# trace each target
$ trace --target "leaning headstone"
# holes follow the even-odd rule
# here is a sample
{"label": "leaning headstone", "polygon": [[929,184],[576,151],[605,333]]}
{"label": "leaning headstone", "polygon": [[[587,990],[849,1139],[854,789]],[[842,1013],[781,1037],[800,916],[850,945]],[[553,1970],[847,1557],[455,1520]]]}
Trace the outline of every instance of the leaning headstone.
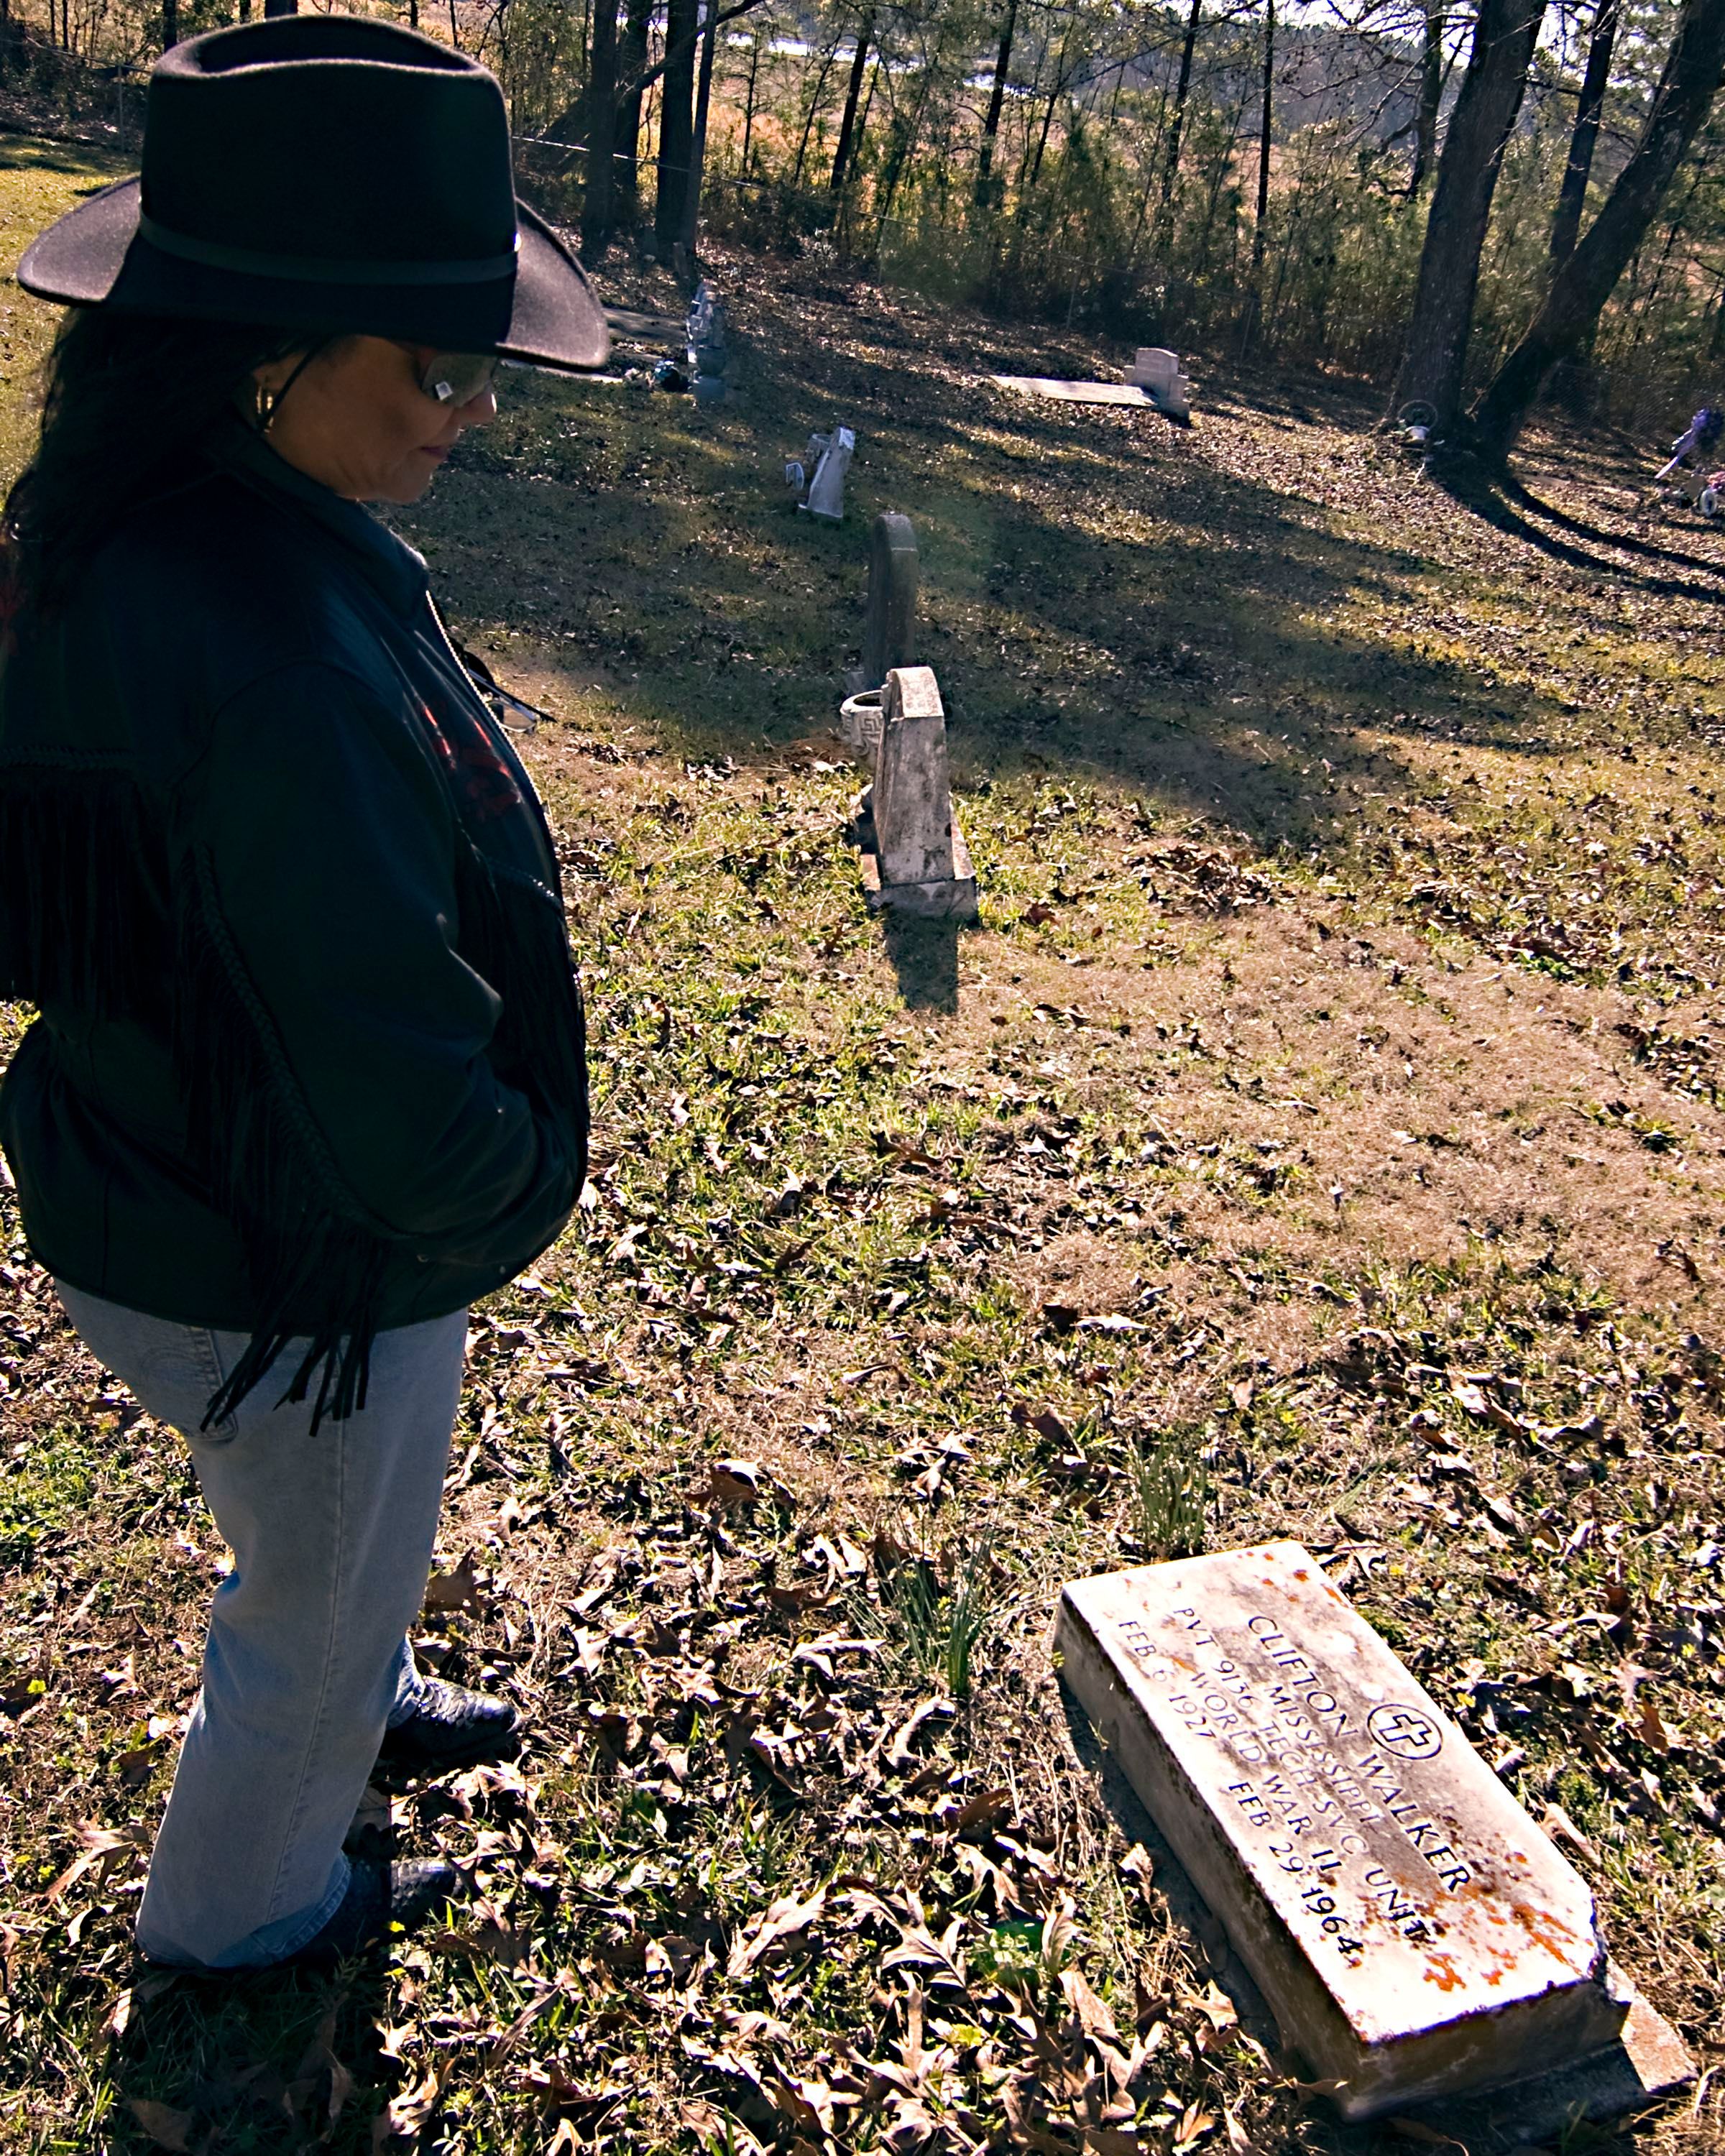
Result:
{"label": "leaning headstone", "polygon": [[864,628],[860,686],[870,690],[883,685],[890,671],[911,666],[914,663],[915,623],[919,571],[918,549],[913,528],[908,517],[894,511],[877,516],[871,531],[869,583]]}
{"label": "leaning headstone", "polygon": [[798,509],[824,521],[840,521],[844,516],[843,485],[856,444],[854,431],[840,425],[825,434],[812,434],[808,445],[808,459],[812,470],[806,497],[798,504]]}
{"label": "leaning headstone", "polygon": [[1335,2090],[1337,2107],[1350,2119],[1512,2083],[1618,2051],[1629,2055],[1629,2084],[1645,2102],[1693,2075],[1677,2039],[1608,1963],[1591,1891],[1376,1632],[1348,1606],[1302,1547],[1286,1542],[1089,1578],[1065,1587],[1055,1636],[1065,1679],[1262,1990],[1289,2042]]}
{"label": "leaning headstone", "polygon": [[870,909],[969,920],[977,917],[977,892],[973,870],[951,802],[943,706],[932,669],[914,666],[893,670],[887,675],[873,788],[865,804],[863,872],[865,900]]}

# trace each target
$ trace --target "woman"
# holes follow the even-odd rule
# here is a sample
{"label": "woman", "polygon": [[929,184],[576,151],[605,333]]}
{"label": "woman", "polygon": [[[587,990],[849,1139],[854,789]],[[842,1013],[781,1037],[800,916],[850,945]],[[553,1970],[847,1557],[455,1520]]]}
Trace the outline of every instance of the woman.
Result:
{"label": "woman", "polygon": [[417,1673],[407,1641],[430,1563],[470,1301],[509,1281],[556,1237],[583,1183],[587,1130],[583,1033],[549,834],[527,778],[429,601],[423,562],[358,505],[417,499],[465,429],[490,419],[499,357],[576,369],[605,357],[606,325],[575,261],[515,199],[502,97],[485,70],[434,42],[365,19],[307,16],[213,33],[167,54],[151,79],[141,177],[85,203],[33,243],[18,271],[28,290],[74,307],[54,348],[39,450],[7,505],[6,660],[0,678],[0,989],[39,1010],[0,1092],[0,1127],[30,1241],[87,1344],[158,1419],[182,1429],[234,1567],[217,1594],[195,1706],[136,1922],[145,1956],[184,1967],[327,1964],[440,1905],[455,1881],[445,1866],[348,1862],[341,1844],[378,1752],[429,1772],[512,1748],[514,1711]]}

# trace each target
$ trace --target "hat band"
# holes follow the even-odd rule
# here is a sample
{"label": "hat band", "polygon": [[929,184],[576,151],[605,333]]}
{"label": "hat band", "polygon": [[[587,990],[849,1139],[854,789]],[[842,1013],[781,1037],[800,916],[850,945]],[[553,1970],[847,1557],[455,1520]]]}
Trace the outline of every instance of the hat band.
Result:
{"label": "hat band", "polygon": [[490,282],[516,273],[519,238],[506,253],[481,258],[382,262],[279,254],[232,247],[187,235],[166,228],[140,210],[138,234],[161,251],[206,267],[287,281],[341,285],[454,285]]}

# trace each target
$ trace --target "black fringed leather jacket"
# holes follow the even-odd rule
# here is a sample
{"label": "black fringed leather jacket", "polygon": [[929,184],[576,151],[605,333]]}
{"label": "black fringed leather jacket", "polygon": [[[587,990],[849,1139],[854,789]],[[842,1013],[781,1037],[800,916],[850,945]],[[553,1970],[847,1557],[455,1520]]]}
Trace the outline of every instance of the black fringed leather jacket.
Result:
{"label": "black fringed leather jacket", "polygon": [[441,627],[418,557],[359,508],[302,476],[240,428],[185,488],[131,516],[98,555],[74,603],[40,622],[19,615],[0,676],[0,991],[39,1010],[0,1091],[0,1131],[33,1254],[71,1286],[158,1317],[250,1333],[250,1351],[210,1409],[225,1414],[277,1362],[289,1339],[308,1341],[277,1373],[285,1394],[340,1416],[360,1404],[374,1333],[450,1312],[511,1278],[551,1243],[584,1178],[587,1111],[583,1025],[551,839],[526,774]]}

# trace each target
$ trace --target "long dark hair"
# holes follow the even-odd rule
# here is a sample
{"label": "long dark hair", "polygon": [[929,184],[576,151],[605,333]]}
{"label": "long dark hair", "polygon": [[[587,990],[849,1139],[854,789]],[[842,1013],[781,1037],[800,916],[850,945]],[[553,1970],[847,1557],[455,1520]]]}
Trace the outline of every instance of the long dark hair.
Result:
{"label": "long dark hair", "polygon": [[10,490],[0,524],[10,570],[27,603],[48,611],[66,598],[93,555],[131,509],[193,475],[198,449],[224,417],[250,403],[251,371],[306,346],[307,335],[280,328],[155,316],[100,307],[69,310],[47,362],[39,439],[35,455]]}

